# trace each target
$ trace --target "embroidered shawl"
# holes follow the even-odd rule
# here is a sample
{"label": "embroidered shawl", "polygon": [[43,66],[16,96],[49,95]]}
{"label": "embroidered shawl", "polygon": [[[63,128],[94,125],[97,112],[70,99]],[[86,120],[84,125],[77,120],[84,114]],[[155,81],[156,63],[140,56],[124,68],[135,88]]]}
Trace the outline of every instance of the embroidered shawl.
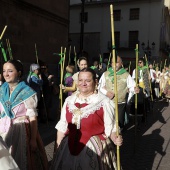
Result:
{"label": "embroidered shawl", "polygon": [[6,81],[1,87],[0,90],[0,101],[3,106],[4,110],[5,111],[1,112],[0,117],[4,117],[7,116],[11,118],[11,119],[15,118],[15,113],[13,112],[13,108],[15,107],[27,99],[32,96],[36,93],[33,89],[26,85],[24,81],[20,82],[11,94],[10,96],[9,85]]}

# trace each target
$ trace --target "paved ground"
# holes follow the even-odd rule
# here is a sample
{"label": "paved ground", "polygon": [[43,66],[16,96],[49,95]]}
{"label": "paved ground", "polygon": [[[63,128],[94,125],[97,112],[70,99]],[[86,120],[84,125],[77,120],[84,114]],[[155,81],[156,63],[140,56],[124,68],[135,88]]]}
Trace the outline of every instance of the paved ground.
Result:
{"label": "paved ground", "polygon": [[169,103],[167,103],[163,101],[159,102],[155,102],[154,105],[153,112],[152,112],[148,114],[148,118],[146,123],[140,123],[139,125],[140,131],[139,129],[135,135],[135,130],[133,125],[131,122],[129,128],[126,132],[123,133],[124,142],[124,144],[121,148],[121,163],[123,170],[169,170],[170,168],[170,161],[168,161],[170,157],[170,147],[169,143],[170,135],[169,131],[170,127],[170,108]]}
{"label": "paved ground", "polygon": [[53,156],[54,147],[54,143],[56,135],[56,132],[55,128],[56,122],[54,121],[52,122],[47,123],[49,124],[39,124],[39,131],[41,136],[44,143],[47,156],[49,163],[52,160]]}
{"label": "paved ground", "polygon": [[[139,117],[139,124],[137,132],[135,134],[135,129],[133,123],[133,117],[130,118],[130,122],[127,127],[127,131],[123,132],[124,143],[122,147],[120,147],[120,153],[121,165],[124,170],[169,170],[170,168],[170,129],[170,104],[164,101],[154,102],[153,112],[148,114],[147,122],[143,123],[142,124]],[[55,126],[56,122],[49,122],[48,126],[47,124],[39,124],[39,130],[43,140],[45,147],[49,163],[52,159],[53,155],[54,141],[56,133]]]}

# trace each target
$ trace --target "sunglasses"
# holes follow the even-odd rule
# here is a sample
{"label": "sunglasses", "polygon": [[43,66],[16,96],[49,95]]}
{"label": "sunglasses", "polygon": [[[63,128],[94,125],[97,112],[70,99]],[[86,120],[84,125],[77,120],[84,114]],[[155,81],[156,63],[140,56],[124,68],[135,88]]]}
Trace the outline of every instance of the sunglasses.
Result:
{"label": "sunglasses", "polygon": [[140,64],[143,62],[138,62]]}

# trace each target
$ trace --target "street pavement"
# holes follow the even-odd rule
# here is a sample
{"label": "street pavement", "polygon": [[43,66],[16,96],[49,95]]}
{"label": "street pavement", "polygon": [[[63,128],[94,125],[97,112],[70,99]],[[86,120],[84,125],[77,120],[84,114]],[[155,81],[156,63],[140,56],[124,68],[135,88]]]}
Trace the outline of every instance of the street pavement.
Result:
{"label": "street pavement", "polygon": [[[144,122],[141,121],[141,117],[138,117],[138,127],[135,131],[134,121],[134,117],[129,117],[129,123],[126,127],[126,130],[122,132],[124,142],[120,149],[120,155],[121,165],[123,170],[170,170],[170,104],[164,100],[158,102],[154,102],[153,108],[147,116],[147,120]],[[50,122],[50,120],[48,124],[39,124],[39,128],[40,134],[44,143],[47,156],[49,163],[50,163],[53,157],[54,145],[54,141],[56,136],[56,132],[55,127],[57,121]]]}
{"label": "street pavement", "polygon": [[53,157],[54,147],[54,143],[56,136],[56,131],[55,126],[57,122],[55,121],[49,121],[48,124],[45,124],[39,123],[38,128],[42,139],[44,144],[47,156],[47,158],[50,165],[50,163]]}

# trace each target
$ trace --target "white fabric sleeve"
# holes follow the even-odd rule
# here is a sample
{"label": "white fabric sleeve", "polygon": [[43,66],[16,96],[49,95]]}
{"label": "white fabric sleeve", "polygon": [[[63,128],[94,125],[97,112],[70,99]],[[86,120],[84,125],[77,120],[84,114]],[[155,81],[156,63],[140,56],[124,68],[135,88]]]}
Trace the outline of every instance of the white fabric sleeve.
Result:
{"label": "white fabric sleeve", "polygon": [[37,109],[36,110],[38,102],[37,95],[35,94],[29,98],[23,102],[25,103],[24,104],[27,110],[26,115],[27,116],[31,117],[36,116],[38,116]]}
{"label": "white fabric sleeve", "polygon": [[130,74],[127,78],[127,86],[130,92],[134,93],[134,88],[136,85],[135,81],[134,80],[131,76]]}
{"label": "white fabric sleeve", "polygon": [[136,85],[136,84],[133,78],[129,75],[127,79],[127,86],[129,90],[129,92],[127,102],[129,102],[132,97],[135,93],[134,89]]}
{"label": "white fabric sleeve", "polygon": [[67,130],[68,124],[66,118],[66,111],[67,99],[66,99],[62,108],[61,113],[60,119],[58,123],[56,124],[55,128],[59,131],[65,133]]}
{"label": "white fabric sleeve", "polygon": [[104,73],[103,73],[99,81],[98,89],[102,94],[106,95],[107,94],[107,90],[105,88],[105,78]]}
{"label": "white fabric sleeve", "polygon": [[104,112],[104,121],[105,133],[108,138],[110,136],[112,132],[116,132],[116,127],[115,116],[114,105],[112,100],[108,99],[108,101],[107,99],[103,106]]}
{"label": "white fabric sleeve", "polygon": [[134,69],[132,74],[132,78],[135,79],[135,69]]}

